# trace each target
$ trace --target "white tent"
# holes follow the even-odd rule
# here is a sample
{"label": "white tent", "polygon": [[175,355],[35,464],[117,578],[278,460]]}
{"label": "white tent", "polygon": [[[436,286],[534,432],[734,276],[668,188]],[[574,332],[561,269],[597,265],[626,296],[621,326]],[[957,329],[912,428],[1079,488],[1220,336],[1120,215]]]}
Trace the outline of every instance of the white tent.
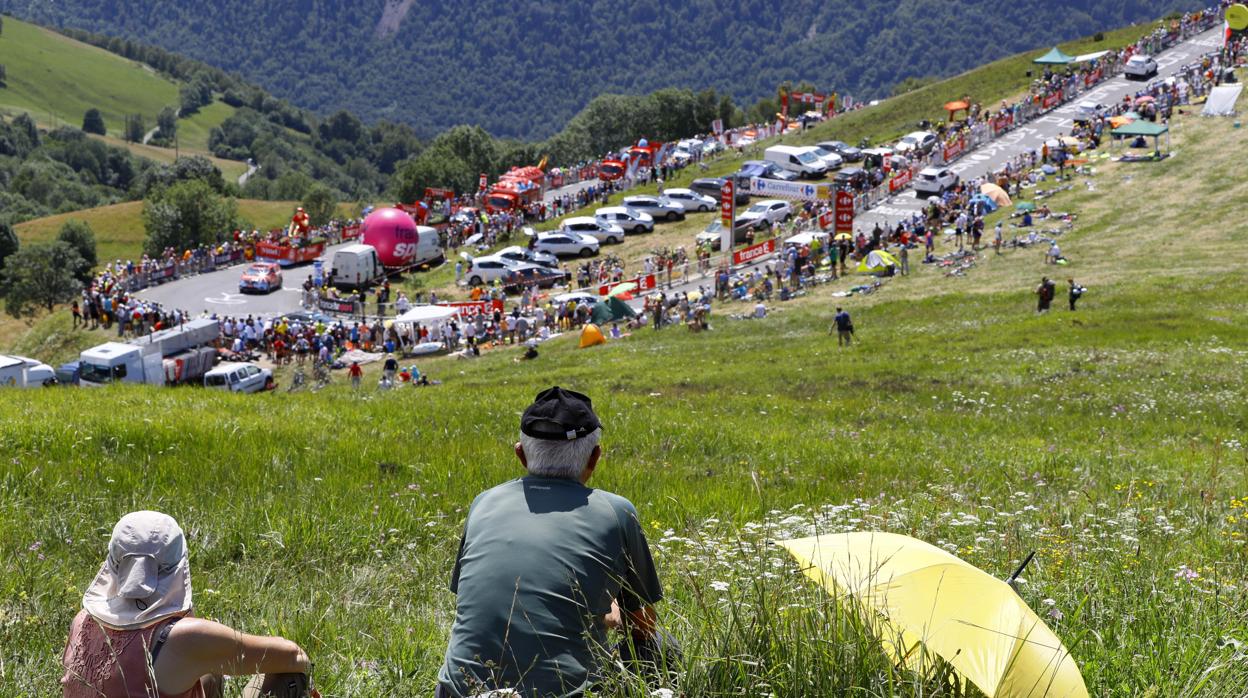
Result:
{"label": "white tent", "polygon": [[412,308],[394,320],[395,324],[406,324],[427,323],[450,318],[456,314],[457,310],[452,307],[436,305],[420,305]]}
{"label": "white tent", "polygon": [[1237,83],[1214,87],[1208,97],[1201,115],[1208,116],[1230,116],[1234,114],[1236,103],[1243,88],[1242,84]]}
{"label": "white tent", "polygon": [[1104,50],[1092,53],[1079,55],[1074,58],[1072,62],[1077,63],[1086,62],[1098,59],[1108,54],[1110,51]]}

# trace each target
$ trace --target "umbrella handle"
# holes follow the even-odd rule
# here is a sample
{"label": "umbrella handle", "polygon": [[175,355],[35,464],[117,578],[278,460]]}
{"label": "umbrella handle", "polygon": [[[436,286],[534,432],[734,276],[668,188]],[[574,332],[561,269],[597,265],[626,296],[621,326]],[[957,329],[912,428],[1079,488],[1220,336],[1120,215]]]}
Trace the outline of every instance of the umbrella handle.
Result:
{"label": "umbrella handle", "polygon": [[1022,573],[1035,556],[1035,552],[1033,549],[1026,557],[1010,577],[1007,578],[1006,583],[1010,585],[1013,589],[1016,580]]}

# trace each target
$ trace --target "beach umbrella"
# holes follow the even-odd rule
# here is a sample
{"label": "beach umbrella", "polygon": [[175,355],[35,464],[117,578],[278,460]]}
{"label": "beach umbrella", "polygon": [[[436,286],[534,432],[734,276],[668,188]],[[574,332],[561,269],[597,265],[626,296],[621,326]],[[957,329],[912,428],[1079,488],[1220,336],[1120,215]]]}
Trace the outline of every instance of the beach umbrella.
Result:
{"label": "beach umbrella", "polygon": [[1114,116],[1109,119],[1109,123],[1113,128],[1117,128],[1133,122],[1134,120],[1126,116]]}
{"label": "beach umbrella", "polygon": [[1012,202],[1008,194],[1000,186],[993,183],[983,183],[980,188],[980,192],[994,201],[998,206],[1003,207],[1010,206]]}
{"label": "beach umbrella", "polygon": [[898,665],[920,672],[931,667],[934,656],[952,666],[962,683],[971,682],[988,698],[1085,698],[1089,696],[1079,669],[1063,643],[1008,584],[941,549],[911,537],[881,532],[857,532],[790,540],[779,543],[800,563],[803,573],[847,605],[861,611],[886,651]]}
{"label": "beach umbrella", "polygon": [[1135,99],[1135,104],[1138,105],[1155,102],[1155,97],[1151,95],[1144,95],[1139,97]]}
{"label": "beach umbrella", "polygon": [[621,283],[612,288],[607,295],[611,297],[625,296],[626,294],[630,294],[638,288],[638,283],[629,281]]}
{"label": "beach umbrella", "polygon": [[852,234],[846,232],[842,232],[835,235],[833,240],[839,241],[848,240],[852,240]]}

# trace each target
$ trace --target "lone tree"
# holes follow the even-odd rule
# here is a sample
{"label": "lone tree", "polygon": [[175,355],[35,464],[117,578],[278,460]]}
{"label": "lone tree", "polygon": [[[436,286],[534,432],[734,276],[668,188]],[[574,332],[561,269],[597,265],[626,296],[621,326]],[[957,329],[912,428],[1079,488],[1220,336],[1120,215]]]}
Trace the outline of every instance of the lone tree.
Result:
{"label": "lone tree", "polygon": [[309,217],[311,227],[319,227],[328,223],[334,216],[338,201],[333,192],[325,186],[317,185],[309,191],[302,201],[302,206]]}
{"label": "lone tree", "polygon": [[75,272],[75,277],[85,284],[90,281],[91,272],[98,262],[96,240],[94,233],[89,224],[84,221],[76,219],[70,219],[61,227],[56,240],[70,244],[83,260],[83,266]]}
{"label": "lone tree", "polygon": [[75,298],[81,289],[81,284],[75,277],[74,270],[79,269],[85,263],[70,244],[60,241],[24,246],[6,260],[4,269],[0,271],[0,287],[4,292],[7,312],[14,317],[31,317],[41,308],[51,313],[57,304],[67,302]]}
{"label": "lone tree", "polygon": [[106,127],[100,110],[96,108],[91,108],[86,111],[83,118],[82,131],[93,134],[102,135],[106,135]]}

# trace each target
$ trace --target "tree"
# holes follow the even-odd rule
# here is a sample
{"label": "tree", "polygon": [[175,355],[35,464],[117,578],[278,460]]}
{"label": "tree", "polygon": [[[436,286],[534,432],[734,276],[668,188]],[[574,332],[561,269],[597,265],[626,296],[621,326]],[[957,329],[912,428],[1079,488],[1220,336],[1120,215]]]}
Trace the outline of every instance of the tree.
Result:
{"label": "tree", "polygon": [[133,143],[141,143],[145,135],[146,131],[144,121],[142,115],[132,115],[127,119],[125,132],[126,140]]}
{"label": "tree", "polygon": [[91,272],[98,262],[96,239],[94,233],[89,224],[84,221],[76,219],[69,219],[60,229],[56,240],[70,244],[84,261],[82,268],[76,271],[75,275],[81,282],[86,283],[90,281]]}
{"label": "tree", "polygon": [[0,86],[6,85],[7,73],[7,69],[4,64],[0,64]]}
{"label": "tree", "polygon": [[236,201],[219,196],[209,184],[199,179],[178,182],[167,188],[158,190],[146,199],[142,215],[146,232],[145,251],[151,255],[157,255],[167,248],[182,251],[218,241],[228,232],[239,226]]}
{"label": "tree", "polygon": [[84,114],[82,128],[81,130],[86,133],[90,133],[100,135],[106,135],[106,127],[100,110],[96,108],[90,108]]}
{"label": "tree", "polygon": [[11,224],[6,220],[0,220],[0,270],[3,270],[5,261],[10,256],[18,251],[19,247],[19,241]]}
{"label": "tree", "polygon": [[29,317],[42,308],[51,313],[56,304],[67,302],[75,298],[81,289],[81,283],[74,277],[74,270],[80,268],[85,263],[72,246],[65,242],[55,241],[24,246],[6,260],[4,269],[0,271],[0,286],[4,291],[7,312],[14,317]]}
{"label": "tree", "polygon": [[318,227],[327,224],[334,216],[338,202],[337,198],[331,190],[322,185],[316,185],[307,193],[302,202],[302,206],[309,217],[311,226]]}
{"label": "tree", "polygon": [[174,107],[168,106],[160,111],[157,118],[157,122],[159,129],[159,134],[162,139],[172,139],[175,135],[177,127],[177,119],[178,115],[177,111]]}

